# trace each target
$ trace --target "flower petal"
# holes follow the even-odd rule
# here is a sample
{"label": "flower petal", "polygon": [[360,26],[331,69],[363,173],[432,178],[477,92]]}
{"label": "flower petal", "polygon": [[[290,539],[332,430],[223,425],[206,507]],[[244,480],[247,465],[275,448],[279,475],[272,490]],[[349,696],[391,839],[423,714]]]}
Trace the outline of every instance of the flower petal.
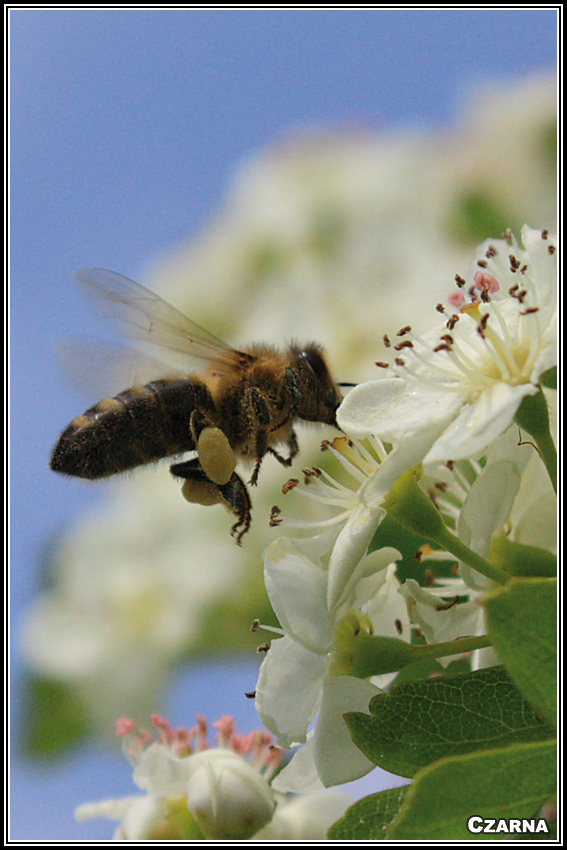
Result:
{"label": "flower petal", "polygon": [[401,440],[434,423],[442,428],[449,422],[462,404],[462,397],[458,394],[419,388],[416,384],[407,382],[398,378],[386,378],[360,384],[349,393],[337,411],[337,421],[342,430],[351,436],[363,438],[373,434],[387,441]]}
{"label": "flower petal", "polygon": [[163,797],[180,795],[184,797],[186,789],[188,760],[177,757],[167,748],[160,743],[156,741],[143,751],[133,771],[133,778],[138,787],[152,794]]}
{"label": "flower petal", "polygon": [[[481,634],[480,625],[483,621],[483,610],[474,600],[447,608],[439,608],[440,600],[439,595],[429,592],[426,588],[420,587],[414,579],[408,579],[402,586],[399,591],[404,597],[408,605],[408,611],[411,619],[419,625],[428,643],[437,643],[454,640],[459,637]],[[457,655],[439,659],[443,665],[461,656]]]}
{"label": "flower petal", "polygon": [[479,454],[493,440],[511,425],[516,412],[524,397],[535,394],[538,390],[533,384],[525,384],[514,386],[503,383],[497,383],[483,393],[471,404],[465,406],[453,422],[449,424],[424,458],[424,463],[430,463],[469,458]]}
{"label": "flower petal", "polygon": [[290,761],[275,777],[271,786],[276,791],[283,793],[309,793],[322,790],[324,787],[319,777],[315,765],[313,736],[302,746],[296,749]]}
{"label": "flower petal", "polygon": [[[488,464],[477,476],[463,504],[457,523],[457,532],[461,541],[475,552],[484,558],[488,557],[493,534],[498,531],[508,518],[521,483],[521,474],[515,462],[511,460],[501,460]],[[485,590],[490,582],[475,570],[462,564],[460,568],[460,574],[469,587],[479,591]]]}
{"label": "flower petal", "polygon": [[312,652],[324,654],[330,650],[332,633],[327,614],[326,599],[327,576],[325,571],[304,555],[292,538],[279,538],[267,548],[264,554],[264,571],[266,588],[273,608],[284,631],[297,642]]}
{"label": "flower petal", "polygon": [[355,677],[347,676],[333,676],[325,679],[320,713],[314,735],[314,754],[317,771],[324,785],[328,787],[355,780],[369,773],[375,766],[353,742],[343,717],[346,712],[353,711],[367,712],[370,699],[381,691],[369,682]]}
{"label": "flower petal", "polygon": [[365,554],[379,524],[386,514],[385,510],[380,507],[367,507],[361,504],[356,507],[338,536],[329,561],[327,595],[327,604],[329,611],[334,610],[343,600],[352,580],[355,569]]}
{"label": "flower petal", "polygon": [[280,639],[272,641],[270,649],[260,669],[256,692],[256,708],[266,728],[274,734],[280,746],[289,747],[296,743],[302,743],[306,740],[307,728],[317,713],[320,701],[322,680],[327,664],[327,657],[310,652],[286,636]]}

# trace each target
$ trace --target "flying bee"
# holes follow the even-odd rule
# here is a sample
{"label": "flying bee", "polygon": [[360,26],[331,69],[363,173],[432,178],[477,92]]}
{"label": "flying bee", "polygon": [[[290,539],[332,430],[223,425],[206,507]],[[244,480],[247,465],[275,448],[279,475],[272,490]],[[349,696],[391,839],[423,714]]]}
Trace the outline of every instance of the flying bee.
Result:
{"label": "flying bee", "polygon": [[[332,377],[322,348],[316,344],[292,344],[282,351],[267,345],[253,345],[243,350],[234,349],[208,333],[150,290],[117,273],[92,267],[77,271],[74,276],[85,293],[110,309],[110,314],[127,322],[135,337],[208,362],[203,373],[174,373],[142,385],[136,385],[95,404],[71,422],[60,437],[52,453],[50,465],[54,471],[87,479],[100,479],[187,452],[197,452],[193,458],[172,464],[170,472],[184,481],[183,490],[186,500],[203,504],[223,503],[238,518],[231,531],[239,544],[251,525],[251,501],[247,487],[235,470],[237,458],[252,465],[250,484],[256,485],[264,455],[271,454],[284,466],[290,466],[299,449],[294,426],[295,420],[336,425],[335,414],[342,397],[338,385]],[[282,446],[288,451],[284,456],[277,449]]]}

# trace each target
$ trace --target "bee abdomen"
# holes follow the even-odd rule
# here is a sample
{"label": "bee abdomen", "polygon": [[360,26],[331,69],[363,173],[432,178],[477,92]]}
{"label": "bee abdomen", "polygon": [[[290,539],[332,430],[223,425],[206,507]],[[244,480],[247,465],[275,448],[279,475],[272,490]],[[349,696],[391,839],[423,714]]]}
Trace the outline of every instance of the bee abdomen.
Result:
{"label": "bee abdomen", "polygon": [[129,388],[115,397],[99,402],[73,421],[61,435],[53,451],[50,465],[53,470],[64,474],[90,479],[103,478],[195,448],[190,428],[190,413],[197,407],[214,415],[214,404],[208,389],[198,378],[185,379],[161,379],[140,387]]}

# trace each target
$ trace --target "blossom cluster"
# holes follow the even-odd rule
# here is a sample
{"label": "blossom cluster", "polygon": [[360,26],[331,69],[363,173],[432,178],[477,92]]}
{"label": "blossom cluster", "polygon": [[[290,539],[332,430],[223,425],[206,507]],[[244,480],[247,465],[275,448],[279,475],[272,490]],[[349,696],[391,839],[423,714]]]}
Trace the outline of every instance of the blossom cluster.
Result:
{"label": "blossom cluster", "polygon": [[193,728],[180,727],[174,730],[163,717],[155,713],[151,718],[154,734],[147,730],[139,730],[133,720],[124,717],[117,722],[116,733],[123,741],[123,751],[133,765],[133,780],[145,794],[81,805],[75,813],[79,822],[102,816],[120,822],[114,836],[115,840],[198,840],[222,840],[324,837],[326,829],[344,811],[350,800],[338,791],[289,800],[274,791],[268,783],[281,762],[283,751],[271,743],[271,736],[262,729],[243,735],[237,734],[233,717],[223,716],[212,725],[216,730],[216,746],[209,745],[207,722],[203,715],[197,716],[197,723]]}
{"label": "blossom cluster", "polygon": [[[493,648],[485,645],[486,625],[480,600],[493,583],[504,583],[511,575],[497,566],[499,541],[523,544],[550,554],[555,551],[555,458],[550,426],[553,431],[553,392],[543,393],[556,363],[557,240],[546,230],[538,231],[525,226],[521,246],[510,232],[480,245],[467,277],[456,276],[456,289],[438,309],[444,323],[420,338],[406,325],[387,346],[393,350],[392,361],[376,363],[385,376],[353,388],[337,412],[337,423],[346,434],[321,447],[341,468],[347,484],[319,467],[304,470],[304,483],[294,478],[282,489],[323,505],[326,514],[316,520],[294,519],[275,507],[271,523],[289,529],[293,535],[274,540],[264,554],[266,588],[281,626],[280,638],[272,641],[257,682],[256,703],[261,719],[283,747],[299,746],[292,761],[275,780],[281,790],[304,791],[354,780],[374,767],[353,744],[342,719],[346,711],[367,711],[368,701],[391,681],[392,673],[419,656],[414,647],[403,648],[417,633],[438,650],[443,666],[461,656],[459,638],[478,638],[478,646],[469,656],[473,669],[499,663]],[[395,563],[402,556],[391,547],[374,547],[375,534],[387,516],[423,537],[419,555],[430,563],[450,561],[452,576],[398,580]],[[368,663],[368,640],[355,649],[357,633],[375,638],[375,657]],[[538,398],[544,407],[529,407]]]}

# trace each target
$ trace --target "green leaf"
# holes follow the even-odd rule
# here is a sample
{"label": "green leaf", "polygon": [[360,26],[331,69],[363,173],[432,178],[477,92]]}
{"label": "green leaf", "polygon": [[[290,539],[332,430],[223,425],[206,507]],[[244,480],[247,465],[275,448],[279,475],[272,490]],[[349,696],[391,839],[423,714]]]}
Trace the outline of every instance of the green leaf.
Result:
{"label": "green leaf", "polygon": [[540,381],[541,385],[547,388],[552,389],[557,389],[557,366],[553,366],[542,375]]}
{"label": "green leaf", "polygon": [[514,576],[534,577],[553,577],[557,575],[557,557],[552,553],[541,548],[512,541],[504,534],[500,534],[493,537],[490,547],[490,559],[492,563]]}
{"label": "green leaf", "polygon": [[329,829],[327,837],[331,840],[382,840],[386,838],[385,829],[399,810],[408,787],[401,786],[374,794],[362,799],[347,809],[343,817],[339,820]]}
{"label": "green leaf", "polygon": [[532,706],[550,722],[556,724],[557,694],[557,580],[549,578],[514,578],[507,585],[492,592],[484,598],[488,628],[495,650],[519,689]]}
{"label": "green leaf", "polygon": [[65,684],[56,681],[29,677],[24,685],[26,712],[23,724],[23,750],[31,757],[57,757],[76,746],[90,732],[88,718],[84,707],[73,689]]}
{"label": "green leaf", "polygon": [[[488,839],[484,833],[471,834],[467,828],[467,820],[474,815],[483,818],[530,818],[554,795],[556,783],[556,746],[554,740],[527,744],[443,759],[419,772],[407,792],[399,812],[386,831],[386,838],[398,840],[443,840]],[[509,837],[502,832],[489,837],[496,839]]]}
{"label": "green leaf", "polygon": [[377,695],[370,702],[370,715],[360,712],[346,713],[345,720],[354,742],[371,761],[394,774],[411,777],[421,768],[445,756],[463,754],[516,743],[543,740],[554,737],[554,728],[539,720],[502,667],[493,667],[471,673],[440,677],[397,685],[387,693]]}

